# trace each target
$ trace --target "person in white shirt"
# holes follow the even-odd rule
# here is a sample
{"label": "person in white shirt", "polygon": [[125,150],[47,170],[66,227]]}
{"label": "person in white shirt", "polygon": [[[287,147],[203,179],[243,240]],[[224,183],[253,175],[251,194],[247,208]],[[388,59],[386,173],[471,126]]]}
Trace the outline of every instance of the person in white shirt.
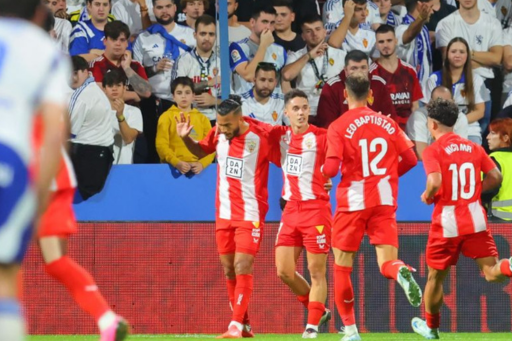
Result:
{"label": "person in white shirt", "polygon": [[152,22],[156,21],[153,11],[153,0],[120,0],[112,6],[112,13],[116,19],[122,21],[128,25],[133,36],[135,37],[144,30],[151,26]]}
{"label": "person in white shirt", "polygon": [[477,0],[477,5],[480,10],[481,11],[494,17],[501,23],[503,29],[507,28],[510,24],[512,16],[512,1],[506,0]]}
{"label": "person in white shirt", "polygon": [[[345,15],[344,6],[344,2],[341,0],[327,0],[324,7],[325,27],[327,31],[327,35],[330,35],[340,24],[342,20]],[[380,24],[384,23],[383,22],[380,14],[378,5],[369,0],[368,0],[367,11],[365,21],[360,24],[360,28],[371,30],[376,30]]]}
{"label": "person in white shirt", "polygon": [[282,76],[284,80],[289,81],[296,80],[296,88],[307,94],[310,107],[310,120],[314,122],[323,85],[328,79],[337,75],[343,70],[346,53],[344,50],[334,48],[325,44],[326,34],[326,30],[319,15],[315,13],[307,17],[303,18],[302,31],[302,36],[306,43],[306,47],[294,53],[290,54],[286,65],[282,71]]}
{"label": "person in white shirt", "polygon": [[485,105],[481,90],[484,86],[483,78],[476,74],[471,67],[470,50],[468,44],[464,38],[456,37],[451,40],[447,47],[447,54],[444,61],[443,69],[435,72],[430,76],[425,86],[423,102],[427,103],[431,100],[428,95],[432,92],[435,87],[442,85],[452,90],[454,101],[459,107],[459,111],[463,112],[466,116],[469,124],[468,139],[478,144],[482,144],[482,131],[478,121],[484,117]]}
{"label": "person in white shirt", "polygon": [[118,70],[114,69],[107,73],[103,79],[102,85],[107,96],[111,104],[112,110],[112,119],[114,135],[113,155],[114,159],[113,164],[133,164],[133,153],[136,139],[143,130],[143,125],[142,114],[139,108],[126,104],[123,99],[125,90],[126,76]]}
{"label": "person in white shirt", "polygon": [[[491,113],[491,91],[496,87],[501,87],[501,84],[493,84],[494,74],[492,67],[500,67],[503,54],[503,37],[501,24],[496,18],[479,10],[477,4],[477,0],[460,1],[460,9],[451,14],[439,22],[435,35],[437,48],[441,50],[442,55],[445,56],[446,47],[449,41],[455,37],[463,37],[468,43],[471,51],[471,60],[475,73],[484,78],[486,87],[489,91],[484,91],[483,96],[486,103],[485,117],[480,122],[482,131],[485,131],[490,120]],[[495,96],[500,95],[498,90],[492,91]]]}
{"label": "person in white shirt", "polygon": [[406,0],[406,5],[408,13],[403,19],[402,24],[396,28],[395,33],[398,40],[398,48],[397,53],[398,57],[414,67],[416,70],[420,84],[424,84],[433,70],[433,64],[430,37],[429,31],[426,25],[428,22],[431,14],[433,13],[431,0]]}
{"label": "person in white shirt", "polygon": [[220,60],[217,56],[214,46],[216,39],[216,22],[214,18],[208,15],[203,15],[196,20],[195,24],[196,26],[194,34],[196,41],[196,47],[192,51],[181,55],[176,61],[173,68],[172,77],[173,82],[177,77],[189,77],[195,84],[194,90],[195,94],[194,100],[196,105],[200,112],[207,116],[213,126],[216,119],[216,105],[220,104],[221,100],[219,99],[220,91]]}
{"label": "person in white shirt", "polygon": [[503,68],[504,76],[502,94],[501,103],[504,103],[507,97],[508,93],[512,91],[512,26],[503,31]]}
{"label": "person in white shirt", "polygon": [[111,105],[104,92],[89,73],[89,65],[83,57],[72,56],[73,68],[76,75],[73,79],[72,87],[74,91],[69,106],[69,112],[71,132],[71,147],[70,155],[75,171],[78,184],[78,190],[84,200],[101,191],[108,175],[113,161],[112,146],[114,142],[114,136],[112,128],[112,118]]}
{"label": "person in white shirt", "polygon": [[282,125],[287,122],[283,113],[284,107],[284,96],[280,93],[273,93],[277,85],[277,71],[273,63],[260,62],[257,67],[254,82],[254,87],[250,90],[242,95],[242,112],[244,116],[247,116],[272,125]]}
{"label": "person in white shirt", "polygon": [[[429,131],[427,122],[428,120],[428,103],[427,106],[422,107],[413,112],[408,121],[406,127],[406,133],[414,144],[416,155],[421,162],[424,149],[435,141]],[[465,114],[459,111],[458,118],[454,126],[454,133],[464,138],[468,138],[468,122]],[[444,86],[441,85],[434,88],[432,92],[429,96],[431,102],[439,98],[446,100],[454,101],[453,100],[452,92]]]}
{"label": "person in white shirt", "polygon": [[239,23],[236,15],[236,11],[238,7],[238,0],[227,0],[228,10],[228,24],[229,38],[229,42],[237,42],[249,37],[251,35],[251,31],[245,26]]}
{"label": "person in white shirt", "polygon": [[329,45],[335,48],[341,48],[347,52],[354,50],[359,50],[365,53],[369,56],[378,57],[378,55],[374,55],[375,48],[374,50],[376,40],[374,31],[366,29],[360,28],[360,24],[365,22],[367,15],[367,0],[343,0],[344,8],[344,16],[339,25],[331,35],[328,41]]}
{"label": "person in white shirt", "polygon": [[[252,28],[250,37],[238,42],[234,42],[230,44],[230,66],[233,73],[233,90],[235,94],[243,94],[251,89],[256,68],[259,62],[265,62],[274,63],[279,71],[285,66],[287,58],[287,53],[281,45],[275,44],[273,34],[276,17],[276,11],[273,6],[263,3],[255,9],[250,20],[250,24]],[[282,92],[279,83],[276,92]]]}
{"label": "person in white shirt", "polygon": [[134,60],[139,61],[144,67],[158,104],[158,112],[161,114],[172,106],[172,96],[170,88],[173,64],[180,55],[190,50],[189,45],[195,46],[194,29],[177,24],[174,20],[176,12],[176,6],[172,0],[155,0],[153,10],[157,23],[139,35],[133,47],[133,54]]}
{"label": "person in white shirt", "polygon": [[178,22],[181,24],[189,27],[193,29],[195,25],[196,20],[201,16],[205,14],[209,7],[209,0],[180,0],[180,4],[182,9],[182,11],[185,16],[184,20]]}

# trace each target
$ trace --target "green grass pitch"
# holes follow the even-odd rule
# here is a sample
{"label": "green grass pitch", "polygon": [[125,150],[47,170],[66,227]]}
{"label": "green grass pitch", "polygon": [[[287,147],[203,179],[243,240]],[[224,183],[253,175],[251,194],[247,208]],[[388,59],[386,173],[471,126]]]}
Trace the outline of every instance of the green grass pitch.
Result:
{"label": "green grass pitch", "polygon": [[[441,340],[480,341],[512,340],[512,333],[441,333]],[[142,340],[156,341],[199,340],[215,340],[215,335],[184,334],[182,335],[130,335],[127,340],[139,341]],[[421,336],[414,334],[408,334],[402,333],[398,334],[384,333],[361,333],[362,341],[419,341],[424,340]],[[100,337],[93,335],[64,335],[62,336],[30,336],[27,341],[97,341]],[[302,340],[301,334],[257,334],[253,341],[277,340],[290,341],[294,340],[298,341]],[[343,335],[340,334],[320,334],[317,341],[339,341]]]}

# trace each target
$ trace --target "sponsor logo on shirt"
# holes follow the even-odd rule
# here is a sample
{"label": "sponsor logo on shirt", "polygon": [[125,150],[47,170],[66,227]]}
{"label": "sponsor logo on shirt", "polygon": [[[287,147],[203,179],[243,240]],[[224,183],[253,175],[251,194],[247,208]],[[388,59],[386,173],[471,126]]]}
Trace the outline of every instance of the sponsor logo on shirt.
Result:
{"label": "sponsor logo on shirt", "polygon": [[228,177],[236,179],[242,179],[243,177],[243,168],[244,163],[243,159],[236,158],[232,157],[226,157],[226,162],[225,175]]}
{"label": "sponsor logo on shirt", "polygon": [[277,121],[278,115],[276,111],[275,111],[272,113],[272,117],[274,121]]}
{"label": "sponsor logo on shirt", "polygon": [[157,48],[160,46],[158,44],[154,44],[153,47],[153,48]]}
{"label": "sponsor logo on shirt", "polygon": [[287,154],[286,163],[286,170],[289,175],[294,175],[299,177],[302,172],[302,155]]}
{"label": "sponsor logo on shirt", "polygon": [[241,57],[239,51],[235,49],[231,53],[231,57],[233,61],[234,63],[235,61],[235,63],[241,60]]}
{"label": "sponsor logo on shirt", "polygon": [[334,64],[334,59],[333,58],[329,58],[329,63],[332,67]]}

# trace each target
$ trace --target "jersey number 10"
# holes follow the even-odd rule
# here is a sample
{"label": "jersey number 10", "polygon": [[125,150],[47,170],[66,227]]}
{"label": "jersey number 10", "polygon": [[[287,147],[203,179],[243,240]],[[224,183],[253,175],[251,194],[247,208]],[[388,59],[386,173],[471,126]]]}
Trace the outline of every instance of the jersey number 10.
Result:
{"label": "jersey number 10", "polygon": [[[361,139],[359,142],[359,146],[361,147],[362,163],[363,173],[363,177],[367,177],[371,175],[382,175],[386,174],[386,168],[379,168],[378,163],[382,160],[386,153],[388,149],[387,141],[383,138],[376,138],[371,141],[368,147],[368,139]],[[380,152],[369,162],[369,152],[373,153],[377,152],[377,146],[380,146]]]}
{"label": "jersey number 10", "polygon": [[[475,193],[475,169],[473,164],[466,162],[461,165],[459,169],[456,164],[450,164],[449,169],[452,173],[452,200],[456,202],[459,198],[459,181],[460,183],[460,198],[465,199],[471,199]],[[469,170],[469,188],[466,193],[465,188],[468,182],[467,173]]]}

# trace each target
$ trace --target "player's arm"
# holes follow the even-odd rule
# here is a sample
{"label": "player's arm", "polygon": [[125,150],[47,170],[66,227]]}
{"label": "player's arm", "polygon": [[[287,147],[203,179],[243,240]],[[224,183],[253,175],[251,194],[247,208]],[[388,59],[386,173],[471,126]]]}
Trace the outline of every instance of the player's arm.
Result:
{"label": "player's arm", "polygon": [[342,159],[343,151],[343,145],[341,137],[339,135],[335,125],[331,125],[328,130],[327,135],[327,149],[325,162],[322,168],[322,172],[325,178],[330,178],[335,177],[340,169]]}
{"label": "player's arm", "polygon": [[421,194],[421,199],[425,204],[429,205],[433,203],[434,197],[440,189],[442,185],[442,177],[441,168],[440,164],[438,160],[439,156],[437,155],[435,150],[431,146],[424,151],[423,156],[423,164],[427,175],[426,190]]}
{"label": "player's arm", "polygon": [[[205,157],[198,160],[198,161],[203,167],[203,169],[210,165],[213,161],[216,154],[212,153],[210,154],[209,154]],[[209,120],[206,116],[202,115],[203,124],[203,136],[208,136],[208,133],[213,129]]]}
{"label": "player's arm", "polygon": [[[176,122],[176,130],[178,134],[183,141],[189,151],[193,154],[199,159],[201,159],[212,153],[206,153],[204,149],[201,146],[199,142],[192,139],[189,135],[193,127],[190,123],[190,115],[186,119],[184,114],[180,112],[180,119],[175,118]],[[206,138],[207,140],[211,136],[213,129]]]}
{"label": "player's arm", "polygon": [[478,146],[478,151],[481,156],[481,169],[485,176],[482,182],[482,192],[486,192],[496,188],[501,185],[503,178],[501,173],[496,164],[486,153],[484,149],[480,146]]}
{"label": "player's arm", "polygon": [[424,151],[428,146],[429,145],[425,142],[419,141],[413,141],[413,142],[415,145],[415,149],[416,155],[419,161],[422,161],[422,155]]}
{"label": "player's arm", "polygon": [[398,171],[398,175],[401,176],[408,172],[411,169],[417,165],[418,161],[418,160],[414,151],[413,148],[410,148],[400,154],[399,156]]}
{"label": "player's arm", "polygon": [[266,30],[262,32],[260,39],[260,44],[256,53],[252,60],[248,60],[241,48],[236,43],[232,43],[230,47],[230,56],[231,68],[245,80],[248,82],[254,82],[255,73],[258,63],[263,61],[268,47],[274,42],[272,31]]}

